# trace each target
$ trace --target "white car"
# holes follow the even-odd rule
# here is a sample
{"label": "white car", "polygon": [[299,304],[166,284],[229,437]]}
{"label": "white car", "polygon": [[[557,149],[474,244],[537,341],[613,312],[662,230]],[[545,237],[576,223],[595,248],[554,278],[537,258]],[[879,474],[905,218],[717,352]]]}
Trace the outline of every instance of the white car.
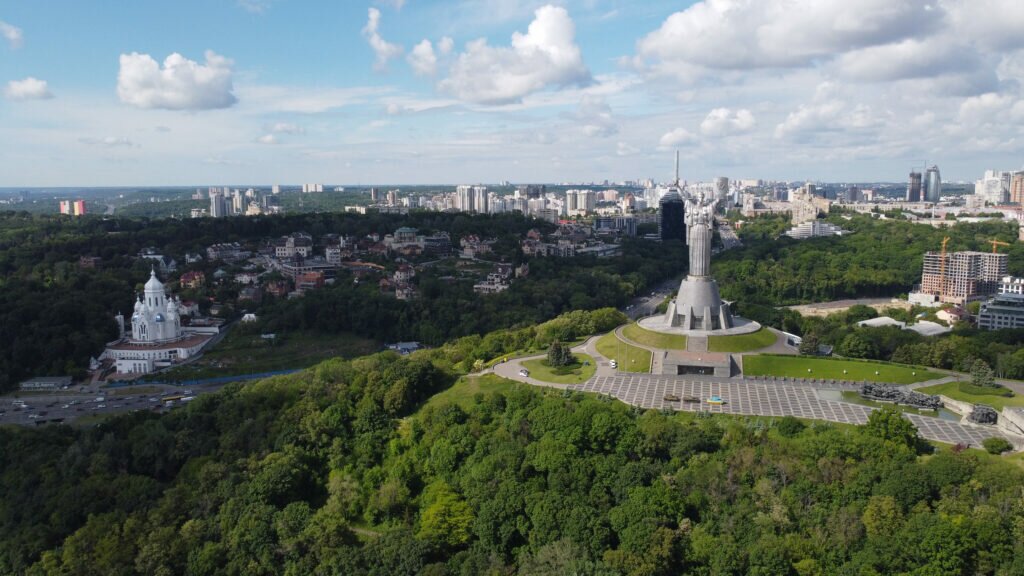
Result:
{"label": "white car", "polygon": [[617,368],[617,361],[613,359],[611,360],[610,361],[610,365],[613,369]]}
{"label": "white car", "polygon": [[529,371],[526,369],[523,369],[519,370],[519,375],[524,377],[528,377],[529,375]]}

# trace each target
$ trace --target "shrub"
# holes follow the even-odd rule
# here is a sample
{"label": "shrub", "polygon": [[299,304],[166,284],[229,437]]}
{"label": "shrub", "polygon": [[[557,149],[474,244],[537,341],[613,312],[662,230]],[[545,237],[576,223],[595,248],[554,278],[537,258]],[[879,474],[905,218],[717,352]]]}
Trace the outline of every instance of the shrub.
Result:
{"label": "shrub", "polygon": [[983,441],[983,446],[987,452],[994,455],[998,455],[1008,451],[1013,450],[1013,445],[1005,439],[1001,437],[992,437]]}

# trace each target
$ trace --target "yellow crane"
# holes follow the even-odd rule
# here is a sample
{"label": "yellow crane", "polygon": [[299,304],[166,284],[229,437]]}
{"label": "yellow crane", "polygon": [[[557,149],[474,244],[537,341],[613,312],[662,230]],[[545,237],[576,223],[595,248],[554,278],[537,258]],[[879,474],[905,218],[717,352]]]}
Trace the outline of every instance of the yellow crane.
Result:
{"label": "yellow crane", "polygon": [[940,263],[940,300],[945,297],[946,291],[946,251],[947,245],[950,240],[950,237],[945,237],[942,242],[941,246]]}
{"label": "yellow crane", "polygon": [[992,245],[993,253],[997,253],[997,246],[1009,247],[1010,245],[1009,243],[1001,241],[994,239],[987,241]]}

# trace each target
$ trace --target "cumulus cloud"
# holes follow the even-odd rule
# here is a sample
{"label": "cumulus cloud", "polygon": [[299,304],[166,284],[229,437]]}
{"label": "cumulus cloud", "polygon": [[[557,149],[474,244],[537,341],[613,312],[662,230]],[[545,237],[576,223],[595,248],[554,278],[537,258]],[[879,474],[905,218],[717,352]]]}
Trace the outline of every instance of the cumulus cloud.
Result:
{"label": "cumulus cloud", "polygon": [[851,104],[840,96],[840,87],[827,82],[819,85],[812,103],[800,105],[797,110],[788,114],[787,118],[775,128],[774,136],[778,139],[807,140],[817,134],[829,132],[839,132],[852,133],[863,132],[877,128],[879,123],[870,107],[865,104]]}
{"label": "cumulus cloud", "polygon": [[634,155],[639,153],[641,151],[639,149],[625,142],[617,142],[616,153],[617,156],[629,156]]}
{"label": "cumulus cloud", "polygon": [[23,43],[23,34],[21,29],[3,21],[0,21],[0,35],[7,41],[10,48],[15,49],[20,48]]}
{"label": "cumulus cloud", "polygon": [[659,141],[659,146],[664,147],[672,147],[692,144],[697,142],[697,136],[683,127],[679,127],[662,135]]}
{"label": "cumulus cloud", "polygon": [[148,54],[131,53],[121,55],[117,91],[121,102],[141,108],[153,109],[190,110],[216,109],[229,107],[238,101],[233,93],[232,72],[232,61],[211,51],[205,51],[205,64],[200,64],[174,52],[165,59],[162,66]]}
{"label": "cumulus cloud", "polygon": [[[870,47],[844,54],[838,58],[837,65],[842,75],[852,80],[876,82],[923,78],[960,74],[972,74],[984,65],[979,53],[971,47],[954,43],[948,37],[924,39],[909,39],[896,43]],[[990,67],[988,75],[992,75]]]}
{"label": "cumulus cloud", "polygon": [[262,144],[271,145],[280,143],[274,134],[266,134],[256,138],[255,142]]}
{"label": "cumulus cloud", "polygon": [[40,80],[33,77],[28,77],[22,80],[9,81],[4,91],[6,98],[13,100],[40,100],[53,98],[53,95],[49,89],[46,81]]}
{"label": "cumulus cloud", "polygon": [[519,32],[513,34],[510,47],[489,46],[484,38],[468,43],[465,52],[461,53],[451,67],[449,76],[439,84],[441,89],[465,101],[489,104],[502,104],[514,102],[531,93],[554,86],[582,85],[590,81],[591,75],[584,63],[579,47],[575,43],[575,24],[564,8],[547,5],[536,10],[534,20],[530,23],[526,35]]}
{"label": "cumulus cloud", "polygon": [[946,0],[940,4],[948,10],[951,27],[974,42],[989,49],[999,51],[1016,49],[1024,47],[1024,36],[1021,32],[1024,28],[1024,4],[1017,0]]}
{"label": "cumulus cloud", "polygon": [[87,137],[79,138],[80,143],[92,146],[111,148],[120,147],[133,147],[136,145],[126,137],[120,137],[108,136],[101,138]]}
{"label": "cumulus cloud", "polygon": [[712,110],[702,122],[700,126],[701,133],[706,136],[715,137],[721,137],[749,132],[756,126],[756,119],[749,109],[738,109],[734,111],[728,108],[717,108]]}
{"label": "cumulus cloud", "polygon": [[584,134],[589,137],[606,137],[618,133],[618,127],[613,117],[611,108],[604,98],[588,94],[583,96],[573,116],[580,122]]}
{"label": "cumulus cloud", "polygon": [[942,21],[942,14],[933,7],[933,0],[861,0],[855,3],[844,0],[705,0],[669,16],[660,27],[638,41],[638,54],[642,59],[659,63],[689,63],[712,68],[735,69],[806,66],[818,59],[853,49],[895,42],[936,29]]}
{"label": "cumulus cloud", "polygon": [[437,65],[437,58],[432,44],[429,40],[424,39],[411,50],[406,59],[417,76],[431,76],[436,73]]}
{"label": "cumulus cloud", "polygon": [[970,97],[963,101],[959,107],[958,118],[961,123],[975,126],[993,123],[1004,117],[1007,112],[1014,104],[1014,98],[1010,95],[992,92]]}
{"label": "cumulus cloud", "polygon": [[399,57],[403,52],[403,48],[399,45],[385,41],[379,32],[381,13],[379,9],[372,7],[368,9],[368,21],[362,31],[363,35],[375,53],[374,70],[384,70],[389,60]]}

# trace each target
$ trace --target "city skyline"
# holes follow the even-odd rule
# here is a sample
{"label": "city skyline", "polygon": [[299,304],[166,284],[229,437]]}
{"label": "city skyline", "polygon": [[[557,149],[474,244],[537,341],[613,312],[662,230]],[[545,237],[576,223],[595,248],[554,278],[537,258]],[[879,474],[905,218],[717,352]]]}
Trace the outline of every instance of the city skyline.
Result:
{"label": "city skyline", "polygon": [[683,179],[707,181],[715,177],[842,181],[905,181],[908,173],[937,163],[946,181],[973,181],[986,169],[1019,170],[1024,143],[1015,135],[1024,119],[1024,38],[1016,32],[1024,23],[1024,5],[1007,0],[925,2],[869,0],[853,8],[840,1],[718,0],[679,3],[654,1],[638,7],[612,0],[570,0],[561,2],[381,0],[338,5],[275,0],[180,2],[170,11],[154,5],[88,6],[66,1],[0,7],[0,187],[193,185],[198,182],[316,182],[413,184],[423,182],[577,182],[671,177],[670,150],[681,149]]}

